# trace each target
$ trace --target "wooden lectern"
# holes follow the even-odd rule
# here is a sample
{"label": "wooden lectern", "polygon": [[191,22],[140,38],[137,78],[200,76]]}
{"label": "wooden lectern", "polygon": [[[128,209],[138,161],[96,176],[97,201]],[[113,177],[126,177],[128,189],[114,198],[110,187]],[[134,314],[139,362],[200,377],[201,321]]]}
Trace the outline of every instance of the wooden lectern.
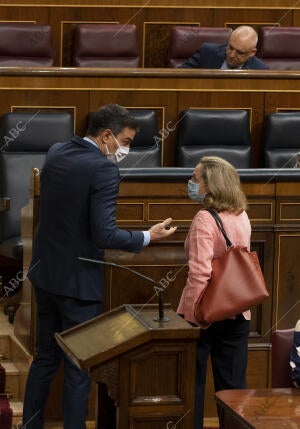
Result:
{"label": "wooden lectern", "polygon": [[[199,335],[199,329],[192,327],[170,308],[164,309],[169,322],[156,322],[157,306],[153,305],[124,305],[120,307],[73,328],[56,335],[57,341],[67,355],[80,367],[89,369],[91,377],[97,384],[102,383],[106,384],[110,397],[115,401],[116,409],[116,429],[141,429],[166,428],[189,429],[193,427],[194,409],[194,394],[196,351],[195,343]],[[105,402],[98,397],[97,429],[106,429],[111,426],[102,418],[105,412]]]}

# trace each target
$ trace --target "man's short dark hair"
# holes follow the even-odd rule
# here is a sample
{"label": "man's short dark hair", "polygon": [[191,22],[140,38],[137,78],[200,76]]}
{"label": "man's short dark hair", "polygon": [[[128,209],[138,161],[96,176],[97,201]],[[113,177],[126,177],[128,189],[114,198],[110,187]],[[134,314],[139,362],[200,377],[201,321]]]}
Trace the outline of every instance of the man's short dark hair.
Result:
{"label": "man's short dark hair", "polygon": [[90,113],[89,117],[88,128],[86,134],[96,138],[103,130],[108,129],[112,131],[114,135],[118,135],[123,129],[127,127],[136,130],[138,128],[136,120],[132,117],[127,109],[117,104],[109,104],[102,107],[98,110],[94,112]]}

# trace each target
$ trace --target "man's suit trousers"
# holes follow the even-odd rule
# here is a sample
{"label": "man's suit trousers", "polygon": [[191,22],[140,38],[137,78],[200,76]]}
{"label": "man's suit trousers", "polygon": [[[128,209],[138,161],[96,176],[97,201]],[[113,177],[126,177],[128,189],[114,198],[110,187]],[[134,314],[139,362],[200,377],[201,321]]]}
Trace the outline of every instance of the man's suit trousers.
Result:
{"label": "man's suit trousers", "polygon": [[23,420],[23,427],[27,429],[42,429],[44,420],[44,408],[48,396],[50,385],[63,357],[64,361],[63,403],[64,429],[86,429],[85,423],[87,415],[88,399],[90,388],[90,379],[86,370],[81,370],[71,362],[58,346],[54,337],[54,333],[64,331],[101,314],[102,310],[102,302],[84,301],[59,295],[52,294],[40,288],[35,287],[35,293],[37,304],[38,332],[37,340],[38,344],[37,356],[31,365],[28,377],[24,401]]}

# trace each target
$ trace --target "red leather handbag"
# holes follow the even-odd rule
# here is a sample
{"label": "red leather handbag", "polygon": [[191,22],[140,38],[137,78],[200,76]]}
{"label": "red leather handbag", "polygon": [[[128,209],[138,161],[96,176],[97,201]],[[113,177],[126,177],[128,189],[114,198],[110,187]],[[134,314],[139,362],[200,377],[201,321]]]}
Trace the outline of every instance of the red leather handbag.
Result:
{"label": "red leather handbag", "polygon": [[226,241],[227,249],[225,253],[212,261],[212,273],[211,278],[207,286],[199,297],[194,309],[194,315],[197,321],[201,323],[211,323],[233,317],[247,310],[251,307],[259,304],[269,296],[256,252],[249,252],[246,247],[233,246],[224,229],[221,219],[216,212],[212,210],[208,210],[214,218]]}

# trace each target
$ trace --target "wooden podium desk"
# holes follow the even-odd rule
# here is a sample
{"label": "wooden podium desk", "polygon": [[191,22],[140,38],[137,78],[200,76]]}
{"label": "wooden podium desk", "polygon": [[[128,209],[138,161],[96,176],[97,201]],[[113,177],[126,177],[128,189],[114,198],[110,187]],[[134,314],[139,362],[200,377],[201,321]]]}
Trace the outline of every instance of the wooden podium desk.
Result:
{"label": "wooden podium desk", "polygon": [[[91,377],[98,385],[97,418],[96,429],[161,429],[166,428],[189,429],[193,426],[194,414],[194,394],[196,351],[196,342],[199,337],[199,328],[192,327],[169,307],[165,309],[166,321],[157,321],[157,306],[145,305],[124,305],[61,333],[55,335],[60,347],[79,367],[88,369]],[[116,406],[111,415],[107,415],[107,410],[110,406],[107,394],[100,383],[106,384],[110,396]],[[116,426],[112,416],[116,411]]]}
{"label": "wooden podium desk", "polygon": [[220,429],[242,429],[246,428],[257,429],[295,429],[300,428],[300,389],[294,389],[286,388],[284,389],[257,389],[235,390],[224,390],[216,393],[216,400],[220,413]]}

